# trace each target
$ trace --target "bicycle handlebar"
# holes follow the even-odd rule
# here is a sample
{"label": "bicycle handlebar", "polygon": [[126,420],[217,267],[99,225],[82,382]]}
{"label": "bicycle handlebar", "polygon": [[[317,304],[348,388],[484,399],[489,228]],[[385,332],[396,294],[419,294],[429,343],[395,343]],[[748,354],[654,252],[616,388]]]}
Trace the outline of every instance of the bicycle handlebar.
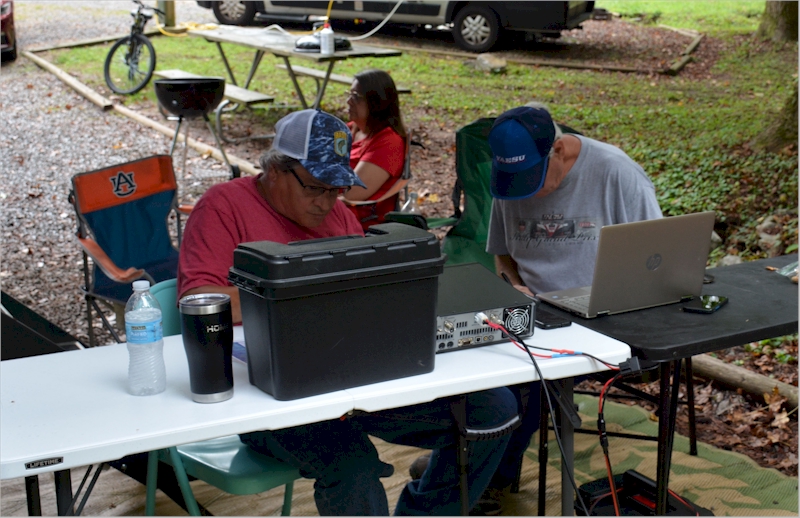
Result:
{"label": "bicycle handlebar", "polygon": [[134,3],[138,5],[140,9],[144,9],[146,8],[151,9],[159,14],[163,15],[161,16],[166,16],[165,12],[155,7],[151,7],[145,6],[141,0],[132,0],[135,2]]}

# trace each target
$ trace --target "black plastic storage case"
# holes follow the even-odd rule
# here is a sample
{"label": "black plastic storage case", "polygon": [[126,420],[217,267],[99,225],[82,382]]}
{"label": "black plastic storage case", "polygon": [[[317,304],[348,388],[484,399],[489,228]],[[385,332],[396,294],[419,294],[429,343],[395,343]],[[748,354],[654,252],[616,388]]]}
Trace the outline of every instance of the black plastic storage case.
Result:
{"label": "black plastic storage case", "polygon": [[430,372],[434,369],[438,276],[442,273],[444,261],[437,238],[428,232],[398,222],[371,226],[365,237],[350,236],[294,242],[287,245],[266,241],[239,244],[228,279],[239,288],[250,382],[278,400],[290,400],[372,383]]}

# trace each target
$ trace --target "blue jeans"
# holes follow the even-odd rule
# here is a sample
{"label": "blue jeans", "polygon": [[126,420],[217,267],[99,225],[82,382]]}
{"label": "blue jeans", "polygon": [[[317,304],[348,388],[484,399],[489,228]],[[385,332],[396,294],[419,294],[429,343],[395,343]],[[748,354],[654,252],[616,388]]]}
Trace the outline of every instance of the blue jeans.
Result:
{"label": "blue jeans", "polygon": [[[488,487],[502,489],[509,487],[515,482],[525,453],[532,439],[533,434],[539,429],[541,406],[541,383],[537,381],[526,384],[507,387],[514,395],[517,400],[521,423],[517,429],[512,433],[503,458],[498,467]],[[523,405],[521,390],[527,388],[529,391],[527,405]],[[589,378],[588,376],[579,376],[572,379],[575,385]],[[553,399],[554,411],[558,412],[557,402]]]}
{"label": "blue jeans", "polygon": [[[433,450],[429,464],[421,479],[409,482],[401,494],[395,511],[396,515],[458,515],[460,511],[459,478],[457,464],[458,437],[450,405],[451,398],[441,398],[432,402],[275,431],[258,431],[240,435],[242,442],[259,452],[284,461],[297,467],[304,478],[315,479],[315,499],[320,515],[389,515],[385,491],[379,479],[392,474],[392,467],[382,462],[367,435],[373,435],[388,442]],[[517,400],[506,387],[467,394],[467,424],[470,428],[487,429],[502,425],[517,415]],[[475,503],[487,486],[503,456],[510,434],[496,439],[468,443],[468,474],[470,507]]]}
{"label": "blue jeans", "polygon": [[[514,395],[517,401],[519,414],[521,418],[521,424],[512,433],[504,455],[494,475],[489,484],[491,488],[503,489],[512,485],[516,480],[525,453],[531,441],[533,434],[539,429],[540,413],[540,398],[541,384],[537,382],[532,382],[527,384],[507,387]],[[527,400],[527,405],[524,409],[520,391],[526,387],[530,390]]]}

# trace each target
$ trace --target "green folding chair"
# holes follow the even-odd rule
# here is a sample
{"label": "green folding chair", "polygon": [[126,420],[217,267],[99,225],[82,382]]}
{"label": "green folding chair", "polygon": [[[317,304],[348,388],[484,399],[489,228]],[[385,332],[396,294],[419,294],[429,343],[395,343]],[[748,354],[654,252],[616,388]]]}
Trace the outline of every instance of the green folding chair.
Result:
{"label": "green folding chair", "polygon": [[453,195],[454,203],[463,190],[464,208],[457,222],[449,231],[443,241],[442,248],[447,257],[447,264],[456,264],[478,262],[494,272],[494,256],[485,252],[492,201],[489,188],[492,160],[492,156],[487,137],[493,123],[494,118],[481,118],[459,129],[456,133],[456,167],[457,181],[454,189],[459,195]]}
{"label": "green folding chair", "polygon": [[[189,483],[189,476],[201,480],[227,493],[238,495],[257,494],[284,485],[284,498],[281,515],[290,516],[294,480],[302,477],[297,469],[279,460],[260,454],[242,443],[237,434],[149,452],[147,470],[146,515],[154,516],[159,461],[172,465],[188,511],[191,516],[200,516],[201,512]],[[161,305],[164,336],[181,334],[180,314],[177,305],[177,293],[176,278],[158,283],[151,287],[151,292]]]}

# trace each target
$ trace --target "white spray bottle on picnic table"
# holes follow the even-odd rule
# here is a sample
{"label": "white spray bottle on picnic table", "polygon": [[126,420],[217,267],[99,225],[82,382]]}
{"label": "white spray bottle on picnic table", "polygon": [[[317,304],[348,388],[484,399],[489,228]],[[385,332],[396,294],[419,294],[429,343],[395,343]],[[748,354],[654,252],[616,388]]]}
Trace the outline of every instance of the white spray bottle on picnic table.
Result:
{"label": "white spray bottle on picnic table", "polygon": [[334,33],[330,25],[329,21],[326,21],[323,28],[320,32],[320,54],[327,56],[333,55],[335,50]]}

